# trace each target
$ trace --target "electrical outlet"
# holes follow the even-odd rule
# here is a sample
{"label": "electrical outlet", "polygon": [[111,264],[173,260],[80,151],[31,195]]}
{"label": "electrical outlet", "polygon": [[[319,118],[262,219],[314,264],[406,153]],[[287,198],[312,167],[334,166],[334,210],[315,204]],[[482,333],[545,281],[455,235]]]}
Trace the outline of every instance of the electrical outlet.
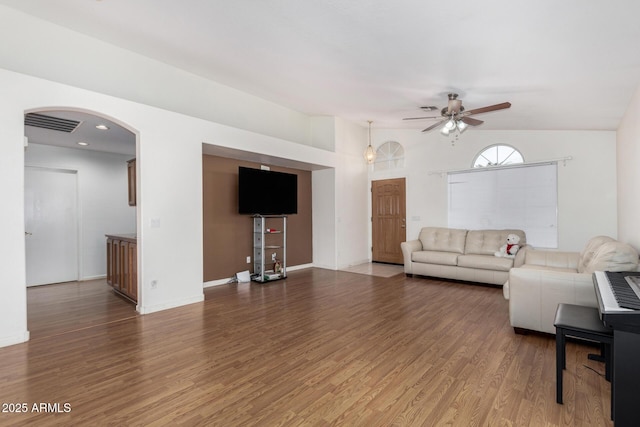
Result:
{"label": "electrical outlet", "polygon": [[151,280],[150,284],[152,289],[156,289],[157,287],[158,281],[156,280]]}
{"label": "electrical outlet", "polygon": [[248,256],[246,258],[246,263],[251,263],[251,258],[252,257]]}

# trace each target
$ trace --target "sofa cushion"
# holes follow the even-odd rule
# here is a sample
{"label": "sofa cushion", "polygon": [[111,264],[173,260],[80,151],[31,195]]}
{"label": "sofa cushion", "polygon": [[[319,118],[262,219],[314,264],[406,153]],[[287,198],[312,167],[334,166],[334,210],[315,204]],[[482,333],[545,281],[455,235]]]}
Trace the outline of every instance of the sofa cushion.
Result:
{"label": "sofa cushion", "polygon": [[466,243],[464,251],[465,254],[470,254],[489,255],[494,256],[494,253],[499,250],[502,245],[506,244],[506,239],[509,234],[517,234],[520,238],[519,246],[522,247],[526,245],[526,237],[524,231],[520,230],[470,230],[467,234]]}
{"label": "sofa cushion", "polygon": [[535,270],[539,270],[559,272],[573,273],[577,273],[577,270],[573,268],[559,267],[555,266],[543,265],[529,264],[525,264],[520,267],[521,268]]}
{"label": "sofa cushion", "polygon": [[635,271],[638,264],[638,254],[636,250],[628,244],[616,241],[610,241],[602,244],[593,256],[590,263],[585,266],[584,273],[592,273],[596,271],[610,271],[614,272],[629,271]]}
{"label": "sofa cushion", "polygon": [[467,230],[433,227],[425,227],[420,231],[419,239],[422,244],[423,250],[447,252],[464,253],[465,242],[467,233]]}
{"label": "sofa cushion", "polygon": [[596,252],[602,244],[609,242],[615,241],[614,239],[608,236],[595,236],[588,241],[580,255],[579,263],[578,268],[578,272],[583,273],[587,267],[591,262]]}
{"label": "sofa cushion", "polygon": [[526,249],[525,254],[524,265],[532,265],[551,268],[570,269],[573,273],[578,272],[579,258],[579,254],[572,252],[549,250],[544,250]]}
{"label": "sofa cushion", "polygon": [[412,261],[415,262],[432,264],[445,265],[457,265],[457,259],[460,254],[452,252],[430,251],[417,251],[412,253]]}
{"label": "sofa cushion", "polygon": [[461,267],[489,270],[503,271],[507,272],[513,267],[513,258],[497,257],[493,255],[474,255],[476,254],[465,255],[467,254],[458,256],[458,266]]}

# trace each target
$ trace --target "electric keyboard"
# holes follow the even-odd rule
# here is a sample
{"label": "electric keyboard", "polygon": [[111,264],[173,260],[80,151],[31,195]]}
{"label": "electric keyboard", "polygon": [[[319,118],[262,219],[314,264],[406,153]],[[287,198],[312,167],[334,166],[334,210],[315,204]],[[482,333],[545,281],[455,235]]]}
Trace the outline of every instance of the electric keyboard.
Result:
{"label": "electric keyboard", "polygon": [[612,403],[612,416],[616,427],[640,426],[640,411],[638,411],[638,397],[640,393],[640,370],[637,363],[640,358],[640,309],[636,309],[640,300],[640,289],[637,285],[636,278],[640,277],[640,272],[605,272],[599,271],[592,274],[600,316],[605,326],[612,328],[614,333],[613,348]]}

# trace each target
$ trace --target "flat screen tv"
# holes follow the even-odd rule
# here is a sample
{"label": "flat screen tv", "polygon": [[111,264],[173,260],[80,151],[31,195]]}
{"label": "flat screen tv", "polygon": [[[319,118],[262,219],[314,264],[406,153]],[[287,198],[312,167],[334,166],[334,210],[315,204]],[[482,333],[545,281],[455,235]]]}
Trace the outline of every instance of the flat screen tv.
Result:
{"label": "flat screen tv", "polygon": [[257,214],[264,215],[282,215],[297,214],[297,175],[287,173],[243,167],[239,167],[238,182],[239,214],[244,214],[253,215]]}

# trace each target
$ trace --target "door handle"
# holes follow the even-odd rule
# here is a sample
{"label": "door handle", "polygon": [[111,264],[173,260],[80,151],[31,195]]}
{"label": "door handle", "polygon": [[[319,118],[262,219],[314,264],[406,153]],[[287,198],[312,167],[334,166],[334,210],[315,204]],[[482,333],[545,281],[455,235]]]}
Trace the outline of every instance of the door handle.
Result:
{"label": "door handle", "polygon": [[26,232],[25,230],[25,236],[30,236],[33,234],[30,232]]}

